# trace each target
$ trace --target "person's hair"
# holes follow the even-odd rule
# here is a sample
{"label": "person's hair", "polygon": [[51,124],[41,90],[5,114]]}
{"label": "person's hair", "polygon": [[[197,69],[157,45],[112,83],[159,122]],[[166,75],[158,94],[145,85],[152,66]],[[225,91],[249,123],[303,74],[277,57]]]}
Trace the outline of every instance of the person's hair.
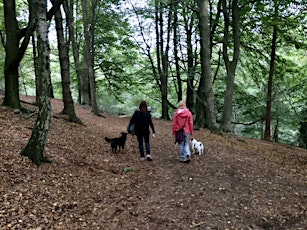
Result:
{"label": "person's hair", "polygon": [[178,102],[178,108],[182,107],[186,108],[186,102],[183,100],[182,100]]}
{"label": "person's hair", "polygon": [[139,106],[139,108],[140,112],[144,113],[148,112],[147,108],[147,104],[146,101],[142,101]]}

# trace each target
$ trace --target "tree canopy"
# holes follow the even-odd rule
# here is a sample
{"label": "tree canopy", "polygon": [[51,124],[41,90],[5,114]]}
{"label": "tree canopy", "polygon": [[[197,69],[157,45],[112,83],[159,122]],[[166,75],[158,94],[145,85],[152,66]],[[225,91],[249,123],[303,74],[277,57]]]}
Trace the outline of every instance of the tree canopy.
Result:
{"label": "tree canopy", "polygon": [[[295,145],[307,142],[302,126],[306,112],[307,38],[307,1],[279,0],[242,1],[232,0],[146,1],[85,0],[81,1],[69,0],[65,1],[53,1],[63,14],[63,33],[69,59],[69,68],[68,73],[72,98],[75,102],[84,103],[115,114],[131,114],[141,100],[146,100],[151,107],[154,116],[169,119],[179,100],[185,99],[190,110],[192,111],[197,128],[217,129],[254,138],[264,138],[274,141]],[[31,2],[14,0],[15,5],[0,3],[1,14],[0,27],[1,32],[0,67],[0,92],[5,93],[5,105],[19,107],[17,94],[36,95],[35,61],[35,40],[30,41],[33,31]],[[63,72],[58,60],[60,55],[57,39],[54,14],[49,3],[48,9],[50,53],[51,87],[54,97],[63,99]],[[14,31],[9,31],[9,26],[4,23],[15,23]],[[270,134],[265,137],[265,129]]]}

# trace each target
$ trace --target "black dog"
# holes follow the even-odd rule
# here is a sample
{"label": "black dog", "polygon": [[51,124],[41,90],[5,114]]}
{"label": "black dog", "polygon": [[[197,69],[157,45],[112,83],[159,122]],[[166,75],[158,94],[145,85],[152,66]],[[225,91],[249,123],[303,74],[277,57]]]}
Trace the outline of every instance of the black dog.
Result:
{"label": "black dog", "polygon": [[124,148],[127,136],[127,133],[123,132],[122,131],[121,136],[122,137],[112,138],[105,137],[105,140],[109,143],[111,143],[112,152],[115,153],[116,153],[117,149],[120,151],[121,148],[123,150]]}

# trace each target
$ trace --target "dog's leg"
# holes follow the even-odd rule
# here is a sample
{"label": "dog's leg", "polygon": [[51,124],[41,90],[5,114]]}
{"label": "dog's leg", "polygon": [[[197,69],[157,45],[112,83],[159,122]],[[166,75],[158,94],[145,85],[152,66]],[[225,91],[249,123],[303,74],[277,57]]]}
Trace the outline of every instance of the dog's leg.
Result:
{"label": "dog's leg", "polygon": [[196,146],[197,145],[193,144],[193,154],[196,154]]}
{"label": "dog's leg", "polygon": [[115,153],[116,154],[117,145],[113,142],[111,143],[112,153]]}

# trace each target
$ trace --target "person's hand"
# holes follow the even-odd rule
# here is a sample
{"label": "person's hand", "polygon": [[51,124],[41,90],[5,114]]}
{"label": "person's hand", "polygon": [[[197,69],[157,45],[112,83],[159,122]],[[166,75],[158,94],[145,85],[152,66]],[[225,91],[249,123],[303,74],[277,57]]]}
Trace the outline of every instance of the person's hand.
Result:
{"label": "person's hand", "polygon": [[154,132],[152,135],[155,139],[156,135]]}

